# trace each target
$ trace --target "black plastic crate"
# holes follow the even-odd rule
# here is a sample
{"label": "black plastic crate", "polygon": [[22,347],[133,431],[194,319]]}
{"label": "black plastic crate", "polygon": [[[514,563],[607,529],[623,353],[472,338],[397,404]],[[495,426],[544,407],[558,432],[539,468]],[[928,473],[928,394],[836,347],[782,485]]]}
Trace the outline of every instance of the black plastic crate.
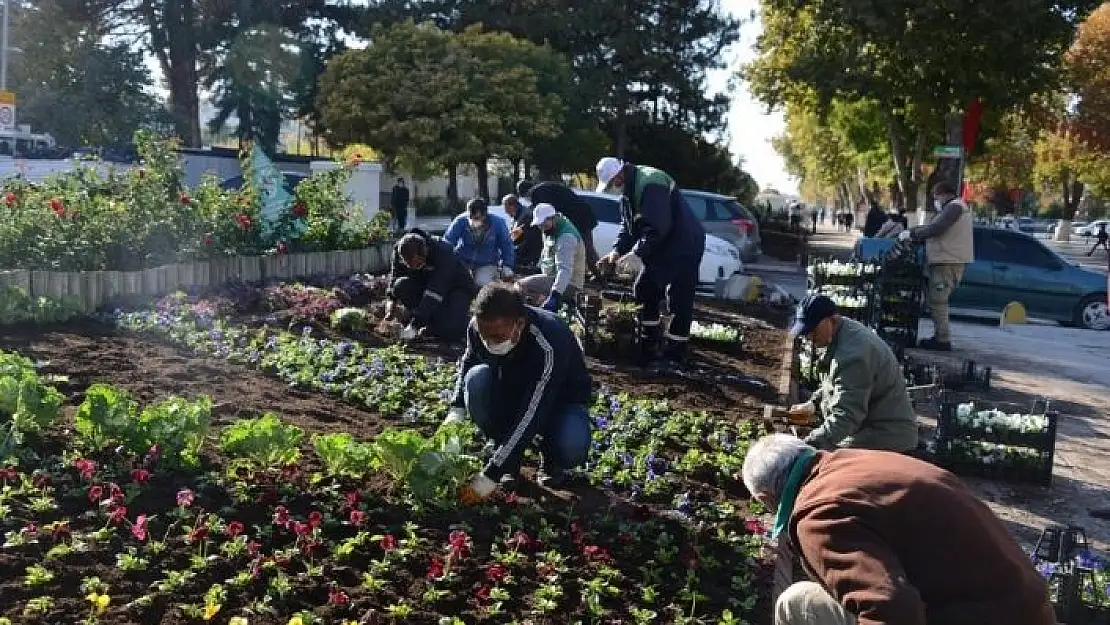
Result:
{"label": "black plastic crate", "polygon": [[[1034,402],[1033,410],[1016,410],[1022,414],[1045,417],[1044,428],[1031,432],[1002,429],[992,425],[991,429],[960,423],[957,417],[958,403],[948,398],[942,402],[936,434],[934,456],[936,463],[960,475],[983,477],[1008,481],[1031,482],[1048,486],[1051,482],[1059,415],[1055,412],[1047,410],[1047,402]],[[1001,409],[996,405],[981,405],[974,406],[975,411],[987,409]],[[1044,405],[1041,411],[1037,405]]]}
{"label": "black plastic crate", "polygon": [[945,388],[957,391],[989,391],[992,374],[992,366],[980,366],[973,360],[967,360],[960,371],[945,373],[943,380]]}

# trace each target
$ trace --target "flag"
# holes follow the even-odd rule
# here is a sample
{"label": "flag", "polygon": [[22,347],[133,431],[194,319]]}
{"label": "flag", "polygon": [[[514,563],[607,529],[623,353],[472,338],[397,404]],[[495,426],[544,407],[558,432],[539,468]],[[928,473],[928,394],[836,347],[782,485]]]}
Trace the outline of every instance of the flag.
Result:
{"label": "flag", "polygon": [[[278,227],[293,198],[285,188],[284,177],[261,148],[256,144],[252,146],[250,175],[253,186],[258,190],[260,202],[259,218],[262,238],[268,241],[273,241],[279,237]],[[293,231],[289,234],[293,239],[302,234],[307,227],[303,220],[295,220],[292,225]]]}

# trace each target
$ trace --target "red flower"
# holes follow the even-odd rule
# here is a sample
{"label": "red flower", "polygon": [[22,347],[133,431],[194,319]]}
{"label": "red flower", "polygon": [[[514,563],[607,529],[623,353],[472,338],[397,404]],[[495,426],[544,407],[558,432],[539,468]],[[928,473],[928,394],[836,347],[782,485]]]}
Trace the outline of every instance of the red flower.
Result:
{"label": "red flower", "polygon": [[181,489],[176,496],[176,502],[179,507],[186,508],[190,507],[195,502],[195,493],[188,489]]}
{"label": "red flower", "polygon": [[93,485],[95,486],[90,486],[87,492],[87,495],[90,502],[95,504],[99,504],[103,497],[103,487],[99,485]]}
{"label": "red flower", "polygon": [[257,555],[262,545],[256,541],[250,541],[246,546],[247,553],[252,556]]}
{"label": "red flower", "polygon": [[48,487],[52,484],[52,480],[49,474],[36,470],[32,475],[32,482],[35,487],[41,489]]}
{"label": "red flower", "polygon": [[444,574],[444,563],[439,557],[433,556],[430,561],[427,576],[428,579],[441,579]]}
{"label": "red flower", "polygon": [[292,209],[292,213],[295,217],[302,218],[306,216],[307,212],[307,208],[304,202],[298,202],[293,205]]}
{"label": "red flower", "polygon": [[499,564],[492,564],[487,568],[486,575],[487,580],[494,584],[500,584],[507,576],[508,572],[506,568]]}
{"label": "red flower", "polygon": [[191,544],[205,539],[208,533],[208,528],[204,525],[200,525],[189,532],[186,541]]}
{"label": "red flower", "polygon": [[118,505],[109,510],[109,520],[111,524],[116,524],[125,519],[127,511],[126,506]]}
{"label": "red flower", "polygon": [[192,202],[190,198],[185,192],[181,192],[180,195],[180,202],[184,205],[188,205]]}
{"label": "red flower", "polygon": [[351,510],[349,514],[349,521],[351,525],[357,526],[361,526],[365,521],[366,513],[360,510]]}
{"label": "red flower", "polygon": [[60,539],[71,535],[71,531],[68,522],[54,522],[52,532],[55,539]]}
{"label": "red flower", "polygon": [[9,481],[18,481],[19,477],[19,472],[16,468],[12,467],[5,467],[0,470],[0,479],[6,482]]}
{"label": "red flower", "polygon": [[323,514],[318,511],[314,511],[309,514],[308,519],[308,524],[310,528],[315,529],[320,526],[323,520]]}
{"label": "red flower", "polygon": [[508,545],[518,550],[534,549],[538,546],[538,542],[531,537],[524,531],[517,531],[507,542]]}
{"label": "red flower", "polygon": [[452,558],[461,558],[468,556],[468,545],[469,537],[465,531],[459,530],[454,530],[449,536],[449,545]]}
{"label": "red flower", "polygon": [[49,206],[58,217],[60,217],[64,215],[66,208],[63,202],[56,198],[52,198],[49,202]]}
{"label": "red flower", "polygon": [[300,537],[307,536],[311,528],[309,524],[305,523],[295,522],[293,524],[293,530],[296,535]]}
{"label": "red flower", "polygon": [[140,541],[145,541],[147,537],[147,517],[144,513],[137,517],[135,522],[131,528],[131,532],[136,539]]}
{"label": "red flower", "polygon": [[380,545],[386,553],[396,550],[398,547],[398,540],[393,534],[387,534],[381,537]]}
{"label": "red flower", "polygon": [[333,588],[329,590],[329,604],[339,606],[347,605],[350,600],[348,594],[337,588]]}
{"label": "red flower", "polygon": [[115,483],[109,483],[109,496],[113,503],[117,505],[121,505],[125,499],[124,491]]}
{"label": "red flower", "polygon": [[224,530],[228,537],[234,538],[240,535],[244,530],[244,526],[242,522],[236,521],[231,521]]}
{"label": "red flower", "polygon": [[480,602],[487,602],[490,598],[491,592],[491,588],[488,586],[480,586],[475,592],[475,599]]}
{"label": "red flower", "polygon": [[94,460],[88,459],[78,459],[73,462],[74,467],[77,468],[82,479],[87,480],[91,480],[95,473],[97,468],[97,464]]}
{"label": "red flower", "polygon": [[12,192],[8,192],[5,196],[5,202],[9,207],[15,205],[18,200],[18,196]]}
{"label": "red flower", "polygon": [[140,484],[148,482],[151,476],[151,472],[145,469],[134,469],[132,472],[132,478],[135,482]]}
{"label": "red flower", "polygon": [[234,217],[237,223],[241,230],[245,231],[251,228],[252,222],[250,217],[244,213],[239,213]]}
{"label": "red flower", "polygon": [[752,534],[761,535],[767,533],[767,528],[761,520],[754,518],[745,520],[745,527],[748,532]]}
{"label": "red flower", "polygon": [[273,524],[284,527],[288,525],[290,520],[288,510],[283,506],[277,506],[273,516]]}
{"label": "red flower", "polygon": [[213,243],[213,239],[211,235],[212,234],[207,234],[204,238],[203,242],[205,246],[211,246]]}
{"label": "red flower", "polygon": [[512,505],[516,505],[519,501],[519,497],[517,493],[512,491],[505,491],[502,496],[503,500],[506,504]]}

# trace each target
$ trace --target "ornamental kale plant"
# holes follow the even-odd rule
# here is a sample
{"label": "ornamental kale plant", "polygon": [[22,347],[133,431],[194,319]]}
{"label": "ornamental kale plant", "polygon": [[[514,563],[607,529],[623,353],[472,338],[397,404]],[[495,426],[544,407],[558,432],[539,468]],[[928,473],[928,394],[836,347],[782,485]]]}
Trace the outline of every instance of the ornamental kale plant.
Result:
{"label": "ornamental kale plant", "polygon": [[258,468],[266,469],[283,467],[296,463],[300,456],[299,446],[304,433],[301,428],[283,423],[277,415],[267,413],[258,418],[242,420],[232,425],[225,427],[221,433],[219,446],[222,452],[232,458],[246,459]]}

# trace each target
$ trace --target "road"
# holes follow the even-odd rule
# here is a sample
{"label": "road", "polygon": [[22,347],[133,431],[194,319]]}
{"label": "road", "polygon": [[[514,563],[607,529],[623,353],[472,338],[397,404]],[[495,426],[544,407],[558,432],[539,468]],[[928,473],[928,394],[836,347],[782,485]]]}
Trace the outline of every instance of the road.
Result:
{"label": "road", "polygon": [[1095,242],[1093,238],[1087,238],[1073,235],[1070,242],[1053,242],[1048,235],[1038,233],[1037,237],[1068,260],[1078,263],[1084,268],[1106,274],[1108,270],[1107,252],[1101,248],[1095,251],[1094,256],[1087,256],[1087,252],[1092,248]]}

